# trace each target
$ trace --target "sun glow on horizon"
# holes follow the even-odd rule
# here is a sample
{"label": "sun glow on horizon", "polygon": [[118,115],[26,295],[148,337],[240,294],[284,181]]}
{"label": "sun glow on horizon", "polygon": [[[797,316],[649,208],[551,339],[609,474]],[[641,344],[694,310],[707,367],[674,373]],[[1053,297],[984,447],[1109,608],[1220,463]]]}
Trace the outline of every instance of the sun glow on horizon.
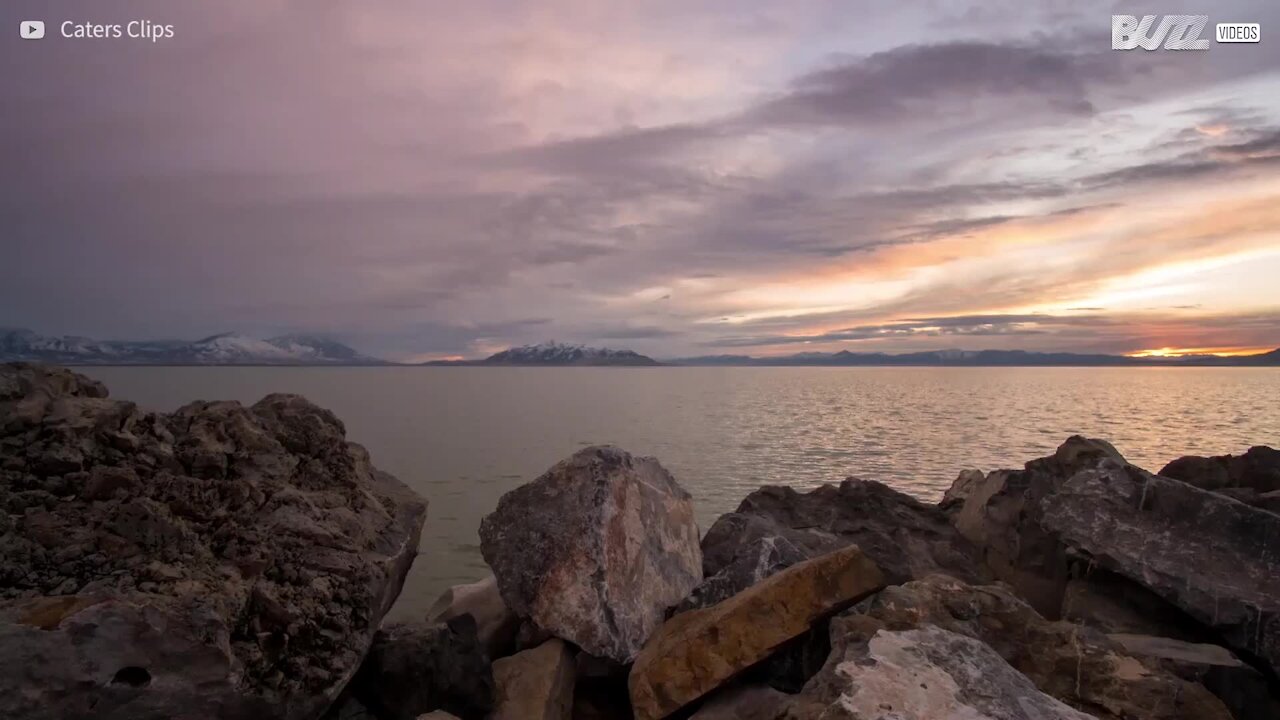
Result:
{"label": "sun glow on horizon", "polygon": [[1220,357],[1239,357],[1265,353],[1275,349],[1266,347],[1232,348],[1184,348],[1162,347],[1164,348],[1148,349],[1125,353],[1125,357],[1140,358],[1177,358],[1192,355],[1210,355]]}

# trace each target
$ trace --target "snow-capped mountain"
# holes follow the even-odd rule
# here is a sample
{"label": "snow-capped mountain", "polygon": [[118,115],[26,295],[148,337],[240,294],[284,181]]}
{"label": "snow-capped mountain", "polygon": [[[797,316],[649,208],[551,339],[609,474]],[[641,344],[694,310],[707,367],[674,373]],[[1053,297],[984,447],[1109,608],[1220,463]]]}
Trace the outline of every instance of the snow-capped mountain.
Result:
{"label": "snow-capped mountain", "polygon": [[630,350],[619,350],[549,342],[540,344],[511,348],[478,361],[437,362],[431,364],[567,366],[647,366],[661,364],[653,359]]}
{"label": "snow-capped mountain", "polygon": [[380,360],[362,355],[346,345],[324,338],[299,335],[289,335],[266,339],[258,339],[235,333],[220,334],[193,341],[100,341],[76,336],[46,337],[28,330],[0,330],[0,361],[25,360],[64,364],[122,364],[237,365],[381,364]]}

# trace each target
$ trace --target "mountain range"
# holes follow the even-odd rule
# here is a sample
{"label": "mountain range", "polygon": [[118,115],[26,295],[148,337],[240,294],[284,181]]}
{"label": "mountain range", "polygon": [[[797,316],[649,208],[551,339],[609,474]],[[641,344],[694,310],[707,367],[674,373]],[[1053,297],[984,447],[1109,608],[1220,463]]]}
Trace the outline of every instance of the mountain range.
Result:
{"label": "mountain range", "polygon": [[[549,342],[510,348],[482,359],[433,361],[420,364],[431,366],[645,366],[668,365],[701,366],[1280,366],[1280,349],[1248,356],[1189,355],[1180,357],[1131,357],[1118,355],[1010,350],[946,350],[905,353],[804,352],[783,356],[711,355],[659,361],[633,351]],[[348,346],[326,337],[294,334],[260,339],[237,333],[222,333],[197,340],[105,341],[76,336],[44,336],[26,329],[0,329],[0,361],[33,361],[71,365],[387,365],[396,364],[363,354]]]}
{"label": "mountain range", "polygon": [[76,336],[44,336],[25,329],[0,329],[0,361],[35,361],[68,365],[361,365],[387,364],[381,360],[366,356],[343,344],[326,338],[306,335],[285,335],[263,340],[236,333],[219,334],[193,341],[173,340],[145,341],[102,341]]}
{"label": "mountain range", "polygon": [[549,342],[540,344],[515,347],[499,352],[481,360],[441,361],[432,361],[424,364],[429,365],[501,366],[654,366],[663,364],[649,357],[630,350],[619,350]]}

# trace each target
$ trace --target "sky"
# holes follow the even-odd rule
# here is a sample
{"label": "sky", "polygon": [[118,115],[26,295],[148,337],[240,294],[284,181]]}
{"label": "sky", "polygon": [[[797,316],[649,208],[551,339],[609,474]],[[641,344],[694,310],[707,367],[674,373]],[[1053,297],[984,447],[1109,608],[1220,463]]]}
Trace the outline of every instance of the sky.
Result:
{"label": "sky", "polygon": [[[1264,0],[1125,2],[943,2],[477,0],[473,2],[260,0],[211,3],[8,1],[0,9],[0,326],[107,339],[192,339],[220,332],[325,334],[369,354],[400,360],[482,356],[508,346],[550,340],[627,348],[662,358],[722,354],[774,355],[808,351],[898,352],[951,348],[1125,353],[1259,350],[1280,347],[1280,41],[1280,3]],[[1209,13],[1210,21],[1261,23],[1261,44],[1217,44],[1202,52],[1110,50],[1110,15]],[[162,40],[61,38],[61,22],[125,23],[140,19],[173,26],[174,37]],[[48,22],[44,41],[20,40],[16,25],[32,18]]]}

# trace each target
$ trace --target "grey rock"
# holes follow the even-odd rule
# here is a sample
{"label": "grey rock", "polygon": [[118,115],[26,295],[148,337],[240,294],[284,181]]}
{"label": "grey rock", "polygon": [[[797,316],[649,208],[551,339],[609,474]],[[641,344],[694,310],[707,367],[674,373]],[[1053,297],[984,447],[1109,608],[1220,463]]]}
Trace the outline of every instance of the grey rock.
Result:
{"label": "grey rock", "polygon": [[804,494],[788,487],[766,486],[750,494],[735,512],[720,516],[702,540],[704,581],[679,608],[683,610],[718,602],[799,561],[815,557],[854,543],[882,569],[891,585],[940,571],[973,583],[990,579],[976,547],[959,534],[942,511],[878,482],[850,478],[837,486],[825,485]]}
{"label": "grey rock", "polygon": [[416,552],[427,505],[397,480],[373,467],[364,449],[346,441],[344,427],[332,414],[296,396],[273,395],[248,408],[235,403],[194,403],[169,414],[143,412],[131,403],[108,399],[103,385],[64,370],[24,364],[0,365],[0,507],[8,521],[0,524],[0,716],[19,718],[314,718],[324,712],[358,667],[379,622],[395,599]]}
{"label": "grey rock", "polygon": [[980,478],[972,474],[961,474],[950,492],[949,514],[957,530],[980,549],[985,564],[997,578],[1010,584],[1043,615],[1050,618],[1060,617],[1070,569],[1065,547],[1057,537],[1043,528],[1040,521],[1047,498],[1079,470],[1106,461],[1124,464],[1124,458],[1106,441],[1071,436],[1053,455],[1028,462],[1022,470],[996,470]]}
{"label": "grey rock", "polygon": [[1075,474],[1060,487],[1044,511],[1042,525],[1096,565],[1139,583],[1214,631],[1232,648],[1257,656],[1267,663],[1272,673],[1280,672],[1280,517],[1186,483],[1146,472],[1133,466],[1104,462]]}
{"label": "grey rock", "polygon": [[[676,608],[676,612],[705,607],[722,601],[735,594],[784,569],[809,558],[807,554],[773,528],[768,520],[753,516],[732,514],[720,517],[703,543],[709,549],[722,553],[729,547],[733,554],[728,562],[706,577]],[[704,548],[704,573],[707,567],[707,550]],[[735,534],[741,538],[750,538],[736,545]]]}
{"label": "grey rock", "polygon": [[654,458],[635,458],[616,447],[591,447],[574,454],[532,482],[502,496],[495,511],[483,519],[480,529],[482,555],[494,571],[502,597],[517,615],[593,654],[626,663],[634,658],[652,632],[662,623],[665,611],[685,597],[701,580],[701,551],[690,497]]}
{"label": "grey rock", "polygon": [[939,575],[885,589],[832,621],[831,642],[837,647],[840,635],[870,637],[879,629],[904,630],[933,625],[981,641],[1032,682],[1039,690],[1079,710],[1106,720],[1125,720],[1138,717],[1148,720],[1227,720],[1230,716],[1221,702],[1199,684],[1146,663],[1098,631],[1063,621],[1048,621],[1003,585],[970,586],[949,577]]}
{"label": "grey rock", "polygon": [[1093,717],[1040,692],[1030,680],[1013,668],[988,646],[972,638],[929,625],[913,629],[896,631],[881,629],[868,636],[842,636],[832,640],[838,645],[826,667],[794,700],[785,717],[797,720],[937,720],[941,718],[971,718],[978,720],[1088,720]]}
{"label": "grey rock", "polygon": [[789,695],[767,686],[751,685],[736,685],[721,689],[708,698],[689,720],[773,720],[782,715],[790,701]]}
{"label": "grey rock", "polygon": [[1136,634],[1118,633],[1107,636],[1132,655],[1152,661],[1182,677],[1199,682],[1220,698],[1236,720],[1272,720],[1280,716],[1280,699],[1263,675],[1242,661],[1226,648],[1210,644],[1188,642],[1171,638]]}
{"label": "grey rock", "polygon": [[428,624],[395,624],[379,630],[370,650],[351,686],[353,696],[382,720],[411,720],[429,711],[444,710],[467,720],[485,717],[493,707],[493,675],[490,660],[478,638],[476,623],[470,615],[463,615],[444,623]]}
{"label": "grey rock", "polygon": [[1185,613],[1137,582],[1095,566],[1080,564],[1074,567],[1082,572],[1068,582],[1062,612],[1062,618],[1089,626],[1103,632],[1159,636],[1199,643],[1211,641],[1213,633]]}
{"label": "grey rock", "polygon": [[1206,490],[1219,490],[1225,488],[1249,488],[1259,493],[1280,491],[1280,451],[1266,446],[1254,446],[1240,456],[1225,455],[1208,457],[1196,456],[1185,456],[1172,461],[1159,471],[1160,475],[1180,480]]}

